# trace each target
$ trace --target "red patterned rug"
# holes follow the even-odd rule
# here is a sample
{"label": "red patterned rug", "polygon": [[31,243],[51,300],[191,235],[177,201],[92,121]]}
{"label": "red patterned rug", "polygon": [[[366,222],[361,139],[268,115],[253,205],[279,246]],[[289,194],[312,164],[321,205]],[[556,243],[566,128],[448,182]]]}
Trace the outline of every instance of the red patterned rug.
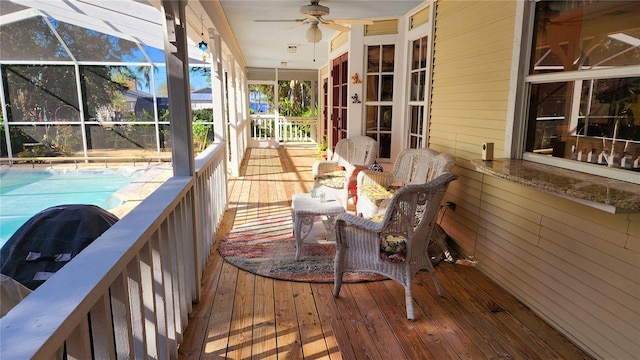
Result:
{"label": "red patterned rug", "polygon": [[[294,260],[296,247],[292,231],[292,217],[288,214],[266,217],[236,227],[222,238],[218,250],[223,258],[231,264],[246,271],[263,276],[277,279],[293,281],[326,283],[334,281],[334,268],[335,242],[326,240],[326,226],[320,221],[316,222],[313,229],[304,241],[299,262]],[[371,273],[344,273],[343,282],[355,282],[384,280],[383,276]]]}

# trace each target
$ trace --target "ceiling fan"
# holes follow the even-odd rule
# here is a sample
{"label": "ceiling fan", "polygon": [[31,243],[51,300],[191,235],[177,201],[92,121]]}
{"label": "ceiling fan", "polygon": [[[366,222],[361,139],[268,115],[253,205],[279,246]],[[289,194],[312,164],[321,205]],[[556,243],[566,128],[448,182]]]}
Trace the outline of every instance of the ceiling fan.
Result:
{"label": "ceiling fan", "polygon": [[319,4],[319,0],[311,0],[310,4],[304,5],[300,7],[300,13],[306,17],[301,19],[285,20],[279,20],[259,19],[254,21],[259,22],[296,22],[303,25],[308,23],[309,27],[306,33],[306,37],[309,42],[318,43],[322,38],[322,34],[318,26],[321,26],[342,32],[348,31],[352,30],[350,28],[340,24],[363,24],[368,25],[373,24],[374,21],[362,19],[326,19],[322,17],[329,15],[330,11],[329,7],[324,6]]}

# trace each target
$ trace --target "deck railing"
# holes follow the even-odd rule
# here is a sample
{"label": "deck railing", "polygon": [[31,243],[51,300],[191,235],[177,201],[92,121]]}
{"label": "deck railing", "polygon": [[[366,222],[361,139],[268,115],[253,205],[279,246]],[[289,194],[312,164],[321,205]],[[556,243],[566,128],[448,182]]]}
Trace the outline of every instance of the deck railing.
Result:
{"label": "deck railing", "polygon": [[268,141],[280,143],[295,142],[315,142],[318,126],[317,117],[289,117],[270,115],[251,115],[251,136],[252,140],[262,142]]}
{"label": "deck railing", "polygon": [[25,299],[0,320],[0,359],[52,359],[56,355],[74,359],[99,359],[132,358],[175,359],[193,302],[198,300],[201,274],[227,204],[225,146],[221,143],[212,145],[196,162],[196,177],[172,177]]}

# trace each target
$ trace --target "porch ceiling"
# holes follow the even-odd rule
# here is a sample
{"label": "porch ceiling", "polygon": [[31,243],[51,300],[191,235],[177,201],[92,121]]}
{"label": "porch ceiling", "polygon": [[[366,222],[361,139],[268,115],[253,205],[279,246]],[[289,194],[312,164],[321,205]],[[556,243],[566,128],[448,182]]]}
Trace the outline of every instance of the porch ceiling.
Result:
{"label": "porch ceiling", "polygon": [[[300,69],[318,69],[328,62],[328,42],[337,32],[327,27],[320,27],[323,39],[315,45],[304,38],[309,25],[296,22],[257,22],[256,20],[293,20],[305,18],[300,12],[300,7],[309,4],[309,0],[188,0],[186,12],[189,26],[190,50],[199,57],[201,53],[197,49],[197,44],[213,25],[219,33],[224,33],[226,25],[235,41],[230,47],[236,46],[242,57],[239,62],[247,67],[266,68],[282,67],[282,61],[287,62],[287,68]],[[161,17],[159,9],[161,0],[1,0],[0,13],[3,22],[44,14],[61,21],[127,39],[134,40],[158,48],[163,48]],[[330,13],[324,19],[380,19],[401,16],[420,5],[424,0],[373,1],[355,0],[323,0],[319,3],[330,8]],[[215,11],[221,7],[225,15],[222,20]],[[296,53],[289,52],[289,45],[297,45]],[[214,25],[211,20],[215,18],[219,22]],[[220,20],[228,24],[220,24]]]}
{"label": "porch ceiling", "polygon": [[[220,2],[244,57],[245,62],[248,67],[261,67],[268,68],[281,67],[281,62],[286,60],[288,68],[303,69],[317,69],[325,65],[328,60],[328,41],[337,32],[326,27],[320,27],[322,34],[322,39],[315,47],[315,63],[314,60],[314,45],[305,39],[305,33],[309,26],[294,22],[258,22],[254,20],[293,20],[305,18],[300,12],[300,6],[309,4],[309,0],[261,0],[257,1],[241,0],[221,0]],[[402,16],[425,1],[421,0],[394,1],[332,0],[322,0],[319,4],[330,8],[330,14],[323,18],[328,19],[377,19]],[[296,53],[288,53],[288,44],[298,45]],[[199,0],[204,4],[208,0]]]}

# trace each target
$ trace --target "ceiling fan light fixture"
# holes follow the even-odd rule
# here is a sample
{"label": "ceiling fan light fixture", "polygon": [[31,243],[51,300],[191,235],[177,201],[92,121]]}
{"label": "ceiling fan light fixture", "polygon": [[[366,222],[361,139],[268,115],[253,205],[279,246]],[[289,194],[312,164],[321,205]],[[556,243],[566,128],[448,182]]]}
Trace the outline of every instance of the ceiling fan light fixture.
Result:
{"label": "ceiling fan light fixture", "polygon": [[311,24],[305,35],[307,41],[308,41],[312,43],[317,43],[321,41],[322,39],[322,33],[317,24]]}

